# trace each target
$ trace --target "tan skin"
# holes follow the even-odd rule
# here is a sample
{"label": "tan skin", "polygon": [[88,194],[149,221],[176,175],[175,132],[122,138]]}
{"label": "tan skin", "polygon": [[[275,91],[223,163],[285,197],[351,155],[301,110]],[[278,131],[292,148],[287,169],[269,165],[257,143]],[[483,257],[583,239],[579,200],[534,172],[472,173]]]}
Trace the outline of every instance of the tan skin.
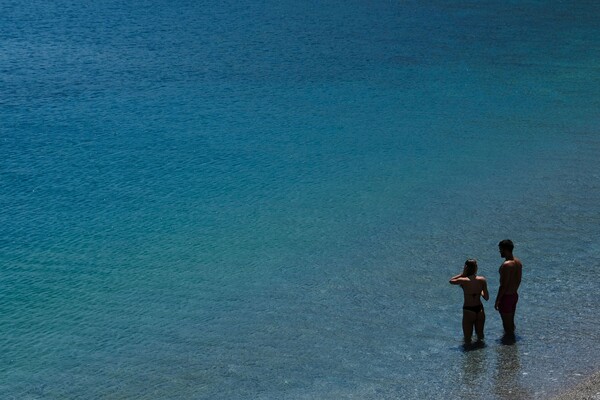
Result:
{"label": "tan skin", "polygon": [[[505,248],[499,247],[500,254],[505,260],[499,269],[500,279],[500,285],[495,303],[495,309],[499,311],[500,301],[502,296],[517,293],[519,287],[521,282],[522,274],[522,264],[520,260],[514,256],[511,250]],[[514,313],[500,313],[503,322],[503,326],[506,333],[511,334],[515,332]]]}
{"label": "tan skin", "polygon": [[[487,301],[489,297],[486,279],[482,276],[476,276],[477,268],[471,275],[467,275],[467,266],[465,266],[462,273],[453,277],[449,281],[450,284],[462,286],[464,296],[464,302],[463,306],[469,307],[481,305],[481,296]],[[463,317],[462,324],[465,342],[470,343],[474,327],[478,340],[483,340],[484,336],[485,312],[482,310],[478,312],[463,309]]]}

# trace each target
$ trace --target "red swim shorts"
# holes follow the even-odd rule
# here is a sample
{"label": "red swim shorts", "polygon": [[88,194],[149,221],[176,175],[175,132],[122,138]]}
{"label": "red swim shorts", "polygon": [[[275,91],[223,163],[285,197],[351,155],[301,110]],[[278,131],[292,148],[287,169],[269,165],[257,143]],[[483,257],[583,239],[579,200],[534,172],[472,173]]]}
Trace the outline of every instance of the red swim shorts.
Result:
{"label": "red swim shorts", "polygon": [[508,314],[515,313],[516,307],[518,300],[518,293],[511,294],[504,294],[500,300],[499,307],[499,312],[503,314]]}

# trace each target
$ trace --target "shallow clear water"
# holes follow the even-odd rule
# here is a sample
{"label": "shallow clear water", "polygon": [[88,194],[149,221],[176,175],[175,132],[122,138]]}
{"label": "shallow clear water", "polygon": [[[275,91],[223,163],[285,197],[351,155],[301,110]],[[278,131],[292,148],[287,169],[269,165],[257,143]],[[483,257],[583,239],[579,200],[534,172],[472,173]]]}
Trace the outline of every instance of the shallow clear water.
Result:
{"label": "shallow clear water", "polygon": [[[600,160],[599,5],[477,2],[302,2],[158,2],[129,3],[115,2],[0,2],[0,247],[0,338],[0,393],[2,398],[221,398],[225,399],[368,398],[543,398],[598,367],[597,282],[600,254]],[[496,242],[510,236],[525,267],[517,320],[518,343],[502,345],[500,320],[489,302],[486,347],[466,352],[461,348],[461,292],[446,283],[468,257],[476,257],[495,297],[498,283]]]}

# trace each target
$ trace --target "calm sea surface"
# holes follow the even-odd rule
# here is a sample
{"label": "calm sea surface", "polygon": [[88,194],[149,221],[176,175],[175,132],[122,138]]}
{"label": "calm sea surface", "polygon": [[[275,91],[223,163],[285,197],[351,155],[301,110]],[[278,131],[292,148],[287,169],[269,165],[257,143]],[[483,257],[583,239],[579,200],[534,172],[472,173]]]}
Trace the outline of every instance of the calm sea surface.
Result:
{"label": "calm sea surface", "polygon": [[[600,4],[594,1],[549,2],[527,1],[205,1],[0,1],[0,397],[4,399],[511,399],[544,398],[600,367],[598,285],[600,257]],[[462,292],[446,282],[469,257],[476,257],[491,289],[484,348],[466,352],[461,345]],[[498,286],[498,240],[512,238],[525,266],[517,319],[518,341],[512,345],[501,344],[501,322],[492,305]]]}

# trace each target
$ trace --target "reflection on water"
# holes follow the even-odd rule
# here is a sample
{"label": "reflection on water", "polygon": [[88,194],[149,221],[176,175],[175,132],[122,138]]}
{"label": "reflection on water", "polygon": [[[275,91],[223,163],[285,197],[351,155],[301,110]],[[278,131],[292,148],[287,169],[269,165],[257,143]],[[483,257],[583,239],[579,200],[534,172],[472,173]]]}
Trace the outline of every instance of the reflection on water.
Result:
{"label": "reflection on water", "polygon": [[472,344],[466,344],[463,346],[464,354],[462,368],[462,392],[460,396],[472,398],[483,398],[481,393],[482,389],[481,380],[484,379],[487,374],[489,363],[488,355],[489,351],[487,350],[484,342],[477,342]]}
{"label": "reflection on water", "polygon": [[521,367],[519,349],[517,343],[517,337],[514,335],[505,335],[500,341],[500,345],[495,347],[497,355],[496,360],[496,370],[493,377],[494,391],[497,397],[501,399],[529,399],[533,395],[529,389],[523,384],[522,380],[524,376]]}
{"label": "reflection on water", "polygon": [[474,400],[486,398],[485,393],[489,393],[489,389],[485,387],[490,380],[490,352],[484,341],[460,345],[459,349],[462,353],[460,359],[460,365],[457,365],[460,369],[456,371],[460,376],[460,380],[455,381],[455,392],[451,395],[446,398],[466,399],[470,399]]}

